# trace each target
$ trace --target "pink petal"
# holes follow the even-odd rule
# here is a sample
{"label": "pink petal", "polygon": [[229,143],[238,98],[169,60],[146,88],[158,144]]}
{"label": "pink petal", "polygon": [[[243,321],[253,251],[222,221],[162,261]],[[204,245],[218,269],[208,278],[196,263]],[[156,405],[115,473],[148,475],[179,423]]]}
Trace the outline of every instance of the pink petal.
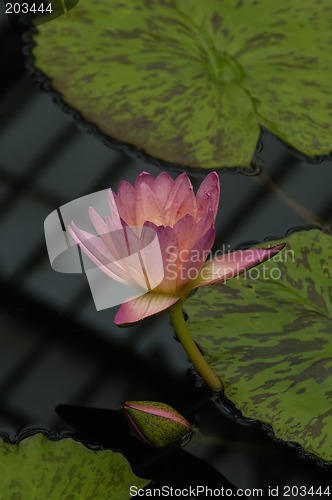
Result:
{"label": "pink petal", "polygon": [[182,261],[188,253],[203,235],[210,229],[213,224],[213,213],[210,207],[198,223],[191,215],[187,215],[181,218],[176,224],[173,228],[177,236],[179,251],[181,254]]}
{"label": "pink petal", "polygon": [[149,186],[151,190],[154,190],[155,180],[153,176],[149,173],[145,171],[142,171],[138,176],[135,182],[134,189],[137,191],[141,185],[143,183],[144,183]]}
{"label": "pink petal", "polygon": [[157,233],[163,262],[164,274],[164,280],[153,290],[156,292],[161,292],[167,294],[174,294],[176,290],[176,284],[178,267],[177,263],[178,257],[178,244],[175,232],[171,227],[157,226],[150,222],[146,222],[144,226],[154,229]]}
{"label": "pink petal", "polygon": [[128,225],[132,226],[136,226],[136,192],[133,186],[128,182],[123,180],[119,183],[118,192],[118,197],[114,193],[114,198],[116,203],[118,207],[119,213],[122,219],[126,221]]}
{"label": "pink petal", "polygon": [[82,249],[85,250],[85,249],[95,257],[100,263],[105,264],[115,261],[116,259],[110,251],[102,240],[102,239],[95,235],[80,229],[72,222],[68,229],[70,234],[73,238],[75,242],[79,243]]}
{"label": "pink petal", "polygon": [[122,224],[121,223],[121,217],[117,206],[115,200],[114,194],[112,190],[108,190],[108,198],[109,206],[111,214],[111,218],[114,226],[115,226],[119,229],[121,229]]}
{"label": "pink petal", "polygon": [[247,270],[269,259],[278,253],[285,246],[284,242],[273,247],[264,249],[256,248],[241,250],[215,257],[204,265],[198,278],[190,284],[190,289],[196,288],[201,286],[210,285],[225,281],[235,277]]}
{"label": "pink petal", "polygon": [[[150,239],[146,248],[145,241],[134,232],[136,228],[132,228],[122,221],[122,231],[118,231],[112,232],[112,237],[118,246],[123,241],[123,250],[124,256],[120,262],[121,265],[126,272],[129,280],[142,290],[147,291],[161,283],[164,276],[163,265],[158,238],[156,232],[150,228]],[[152,276],[144,261],[147,259],[149,263],[153,261],[155,267]]]}
{"label": "pink petal", "polygon": [[140,287],[147,291],[152,290],[158,286],[164,278],[164,265],[157,232],[152,228],[144,227],[140,238],[123,220],[123,233],[124,231],[129,257],[125,261],[124,267],[134,282],[139,284]]}
{"label": "pink petal", "polygon": [[186,196],[177,210],[176,214],[175,215],[175,220],[177,220],[181,218],[187,214],[191,214],[195,219],[197,215],[197,206],[196,197],[192,185],[188,190]]}
{"label": "pink petal", "polygon": [[171,191],[173,190],[175,181],[171,178],[169,174],[165,172],[162,172],[156,177],[154,187],[154,193],[158,200],[161,207],[165,207],[167,200],[170,195]]}
{"label": "pink petal", "polygon": [[[123,255],[119,259],[114,257],[109,251],[105,244],[100,238],[81,230],[73,223],[68,227],[68,231],[76,242],[91,261],[104,273],[115,280],[144,292],[149,290],[149,283],[147,279],[144,267],[140,258],[139,250],[141,245],[139,239],[135,236],[136,240],[133,243],[133,235],[130,236],[131,251],[128,254],[128,247],[123,251]],[[114,241],[121,231],[117,230],[109,234]],[[122,229],[122,240],[126,240],[125,236],[126,232]],[[162,279],[163,275],[159,278],[159,283]]]}
{"label": "pink petal", "polygon": [[191,245],[192,246],[200,239],[213,224],[214,222],[214,215],[211,207],[210,206],[207,210],[196,225],[195,229],[192,234]]}
{"label": "pink petal", "polygon": [[216,172],[211,172],[203,181],[200,186],[197,192],[196,197],[198,210],[201,215],[206,211],[208,204],[212,209],[214,214],[214,218],[216,217],[218,209],[220,194],[220,186],[219,177]]}
{"label": "pink petal", "polygon": [[200,271],[207,257],[210,252],[215,239],[215,229],[213,225],[206,232],[196,243],[192,248],[188,254],[187,258],[183,261],[178,275],[177,282],[177,287],[178,291],[183,290],[184,286],[189,283],[198,279],[200,275]]}
{"label": "pink petal", "polygon": [[124,303],[121,305],[115,317],[114,323],[120,326],[126,326],[138,322],[147,317],[161,312],[167,309],[178,301],[180,297],[165,294],[149,292],[139,297]]}
{"label": "pink petal", "polygon": [[201,218],[205,215],[205,213],[211,210],[213,214],[213,221],[215,221],[217,213],[218,212],[215,212],[213,207],[214,203],[214,201],[213,194],[209,193],[205,193],[203,197],[197,202],[198,208],[198,217]]}
{"label": "pink petal", "polygon": [[195,217],[197,209],[196,204],[196,200],[193,192],[193,188],[189,178],[184,172],[175,180],[174,186],[168,198],[164,209],[165,225],[174,226],[176,222],[184,216],[189,214]]}
{"label": "pink petal", "polygon": [[102,239],[112,255],[114,256],[114,260],[120,259],[124,256],[122,253],[122,248],[118,249],[114,242],[115,238],[111,237],[116,235],[114,234],[117,230],[111,231],[109,226],[96,211],[93,207],[89,207],[89,215],[92,223],[95,229]]}
{"label": "pink petal", "polygon": [[72,222],[71,225],[66,228],[73,239],[91,261],[103,272],[110,277],[121,283],[132,286],[132,282],[128,279],[128,275],[126,272],[118,262],[114,262],[114,258],[108,259],[105,255],[105,248],[101,246],[103,242],[97,237],[91,234],[81,230]]}
{"label": "pink petal", "polygon": [[145,225],[142,230],[141,239],[140,238],[141,243],[140,258],[145,271],[150,290],[153,290],[161,284],[165,277],[163,255],[163,253],[161,249],[157,232],[153,227],[149,227]]}
{"label": "pink petal", "polygon": [[164,225],[164,214],[163,207],[161,207],[157,198],[151,188],[145,182],[141,182],[137,190],[136,218],[136,222],[137,226],[143,226],[144,222],[149,221],[154,223],[159,226],[160,225]]}
{"label": "pink petal", "polygon": [[196,230],[197,224],[194,218],[189,214],[187,214],[178,221],[173,228],[177,238],[179,250],[184,256],[186,250],[189,251],[192,246],[191,241],[192,243],[192,237]]}
{"label": "pink petal", "polygon": [[122,224],[120,229],[116,226],[114,226],[112,219],[107,214],[105,219],[108,229],[111,240],[112,238],[112,243],[117,253],[118,259],[122,259],[128,256],[128,252],[125,235],[123,229]]}

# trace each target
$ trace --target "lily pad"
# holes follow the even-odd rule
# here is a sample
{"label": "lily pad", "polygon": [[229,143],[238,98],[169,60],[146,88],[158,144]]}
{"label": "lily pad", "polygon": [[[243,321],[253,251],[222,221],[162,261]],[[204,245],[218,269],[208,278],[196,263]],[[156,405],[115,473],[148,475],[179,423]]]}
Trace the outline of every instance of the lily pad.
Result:
{"label": "lily pad", "polygon": [[127,460],[121,454],[108,450],[94,451],[85,447],[80,443],[70,438],[55,440],[48,439],[44,434],[38,433],[20,440],[16,444],[0,440],[1,473],[0,478],[0,495],[2,499],[37,500],[41,499],[58,500],[99,500],[123,500],[130,497],[130,486],[135,485],[139,489],[144,487],[149,481],[141,479],[134,475]]}
{"label": "lily pad", "polygon": [[202,288],[185,303],[185,310],[188,315],[188,327],[209,361],[225,384],[225,395],[241,412],[244,417],[257,420],[270,425],[276,437],[288,442],[298,443],[307,453],[315,455],[325,461],[332,461],[332,236],[318,229],[310,229],[292,233],[289,237],[267,243],[272,246],[281,241],[287,241],[285,249],[272,259],[225,284]]}
{"label": "lily pad", "polygon": [[212,0],[203,4],[194,0],[95,0],[91,2],[81,2],[67,14],[39,27],[39,32],[33,37],[36,46],[33,50],[36,67],[51,79],[53,87],[70,107],[78,109],[85,120],[96,125],[103,135],[131,145],[159,160],[187,167],[214,168],[228,167],[249,169],[262,127],[271,131],[298,151],[308,156],[329,155],[332,149],[332,98],[330,65],[332,18],[331,0],[320,0],[318,7],[309,0],[250,1]]}

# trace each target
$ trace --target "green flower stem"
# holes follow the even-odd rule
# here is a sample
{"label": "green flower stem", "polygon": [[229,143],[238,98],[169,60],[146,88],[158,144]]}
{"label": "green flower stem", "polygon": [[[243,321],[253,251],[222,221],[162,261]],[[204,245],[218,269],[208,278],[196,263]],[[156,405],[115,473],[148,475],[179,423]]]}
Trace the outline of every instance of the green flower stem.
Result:
{"label": "green flower stem", "polygon": [[211,390],[220,393],[223,389],[223,384],[204,358],[192,338],[186,324],[182,311],[182,301],[180,301],[168,310],[172,324],[178,338],[198,373],[201,375],[208,386]]}

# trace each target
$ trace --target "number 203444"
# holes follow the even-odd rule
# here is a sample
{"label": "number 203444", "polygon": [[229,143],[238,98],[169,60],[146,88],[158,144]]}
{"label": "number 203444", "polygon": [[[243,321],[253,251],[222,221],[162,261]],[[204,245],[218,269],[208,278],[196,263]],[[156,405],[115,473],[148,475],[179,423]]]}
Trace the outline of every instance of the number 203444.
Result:
{"label": "number 203444", "polygon": [[[320,497],[323,498],[328,498],[331,494],[330,487],[328,486],[324,487],[320,486],[316,487],[312,486],[283,486],[282,491],[282,497],[288,497],[292,498],[297,497],[304,497],[311,498],[315,499]],[[280,488],[279,487],[275,488],[269,488],[269,496],[276,496],[280,493]]]}
{"label": "number 203444", "polygon": [[53,12],[52,3],[39,3],[17,2],[5,2],[5,14],[25,14],[34,13],[32,14],[38,13],[42,14],[47,12],[48,14]]}

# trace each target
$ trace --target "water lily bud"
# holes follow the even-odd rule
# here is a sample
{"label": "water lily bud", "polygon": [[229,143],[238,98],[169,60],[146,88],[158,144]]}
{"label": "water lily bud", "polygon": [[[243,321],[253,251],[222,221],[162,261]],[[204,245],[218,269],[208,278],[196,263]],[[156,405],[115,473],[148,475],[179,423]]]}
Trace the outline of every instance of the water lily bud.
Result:
{"label": "water lily bud", "polygon": [[187,420],[173,408],[166,404],[158,402],[142,401],[129,401],[124,403],[123,409],[130,422],[132,427],[138,438],[142,441],[158,447],[163,447],[180,440],[191,435],[193,428]]}

